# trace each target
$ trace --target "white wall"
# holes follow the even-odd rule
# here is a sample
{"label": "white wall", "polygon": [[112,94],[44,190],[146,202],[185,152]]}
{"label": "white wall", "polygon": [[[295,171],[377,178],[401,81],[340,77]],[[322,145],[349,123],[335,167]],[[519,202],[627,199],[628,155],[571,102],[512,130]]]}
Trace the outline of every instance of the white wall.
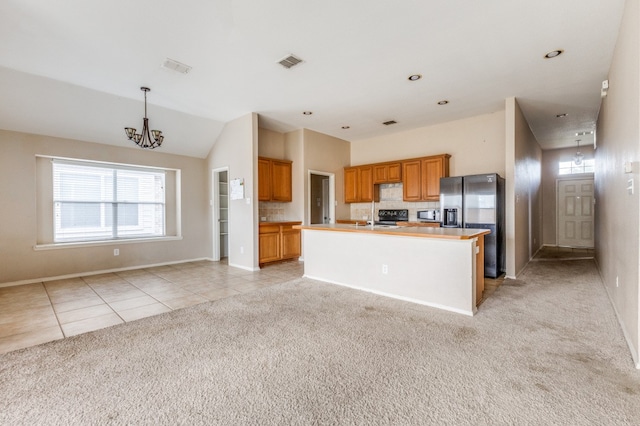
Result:
{"label": "white wall", "polygon": [[[607,97],[603,99],[598,120],[595,181],[596,197],[596,257],[603,281],[614,306],[637,367],[640,368],[640,300],[640,265],[640,201],[639,197],[640,185],[640,30],[640,8],[638,0],[627,0],[611,67],[608,75],[609,89]],[[633,173],[624,173],[624,162],[633,163]],[[633,180],[636,189],[633,194],[628,191],[629,180]]]}
{"label": "white wall", "polygon": [[[10,283],[115,269],[130,268],[155,264],[185,261],[210,257],[210,245],[209,234],[201,233],[201,224],[206,224],[208,204],[206,162],[202,159],[162,153],[161,148],[153,151],[140,149],[123,136],[122,147],[8,131],[0,131],[0,191],[2,201],[0,207],[0,283]],[[106,245],[34,251],[38,233],[36,161],[36,155],[45,155],[119,163],[180,169],[182,173],[182,240],[127,243],[110,243]],[[113,256],[113,248],[119,248],[120,256]]]}
{"label": "white wall", "polygon": [[541,171],[542,151],[529,126],[515,98],[506,98],[506,140],[505,161],[507,169],[506,174],[506,276],[512,278],[517,276],[542,244],[542,220]]}
{"label": "white wall", "polygon": [[262,128],[258,128],[258,155],[263,157],[279,159],[291,159],[285,157],[284,140],[284,134],[276,131]]}
{"label": "white wall", "polygon": [[304,216],[305,224],[308,224],[310,196],[309,189],[309,177],[308,170],[312,170],[324,172],[333,173],[335,177],[335,198],[337,203],[335,207],[335,218],[348,218],[350,214],[350,209],[349,205],[344,203],[344,167],[349,166],[350,158],[351,143],[344,140],[313,131],[308,129],[303,129],[304,151]]}
{"label": "white wall", "polygon": [[285,219],[305,222],[305,177],[307,170],[305,166],[304,151],[303,130],[298,130],[284,134],[284,146],[285,158],[292,161],[292,202],[285,207]]}
{"label": "white wall", "polygon": [[496,172],[504,177],[505,169],[505,111],[501,110],[490,114],[486,114],[384,136],[376,137],[351,143],[351,165],[357,165],[427,156],[447,153],[451,154],[450,171],[451,176],[455,176]]}
{"label": "white wall", "polygon": [[[244,180],[244,199],[229,201],[229,265],[250,270],[258,269],[258,200],[257,174],[258,138],[257,115],[252,113],[229,122],[225,126],[207,158],[207,162],[209,170],[209,199],[212,193],[211,170],[223,167],[229,167],[229,181],[239,178]],[[208,226],[203,226],[202,232],[206,231],[212,241],[212,211],[209,207]],[[212,244],[210,244],[210,256],[212,256]]]}

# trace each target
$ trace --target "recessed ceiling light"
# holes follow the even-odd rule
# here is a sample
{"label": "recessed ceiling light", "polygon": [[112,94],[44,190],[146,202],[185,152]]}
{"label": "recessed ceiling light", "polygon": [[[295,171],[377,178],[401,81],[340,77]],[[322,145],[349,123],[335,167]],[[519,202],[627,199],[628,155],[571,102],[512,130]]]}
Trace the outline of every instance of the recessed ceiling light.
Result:
{"label": "recessed ceiling light", "polygon": [[447,100],[442,100],[438,102],[437,103],[437,104],[443,106],[441,105],[445,105],[449,103],[449,101]]}
{"label": "recessed ceiling light", "polygon": [[557,57],[563,53],[565,51],[561,49],[559,49],[548,52],[546,55],[545,53],[544,57],[545,59],[549,59]]}
{"label": "recessed ceiling light", "polygon": [[556,118],[562,118],[567,117],[568,114],[567,113],[561,113],[563,114],[558,114],[557,113]]}
{"label": "recessed ceiling light", "polygon": [[422,78],[422,75],[418,74],[413,74],[408,77],[408,80],[412,81],[416,81]]}
{"label": "recessed ceiling light", "polygon": [[342,126],[341,128],[345,130],[350,129],[350,126]]}
{"label": "recessed ceiling light", "polygon": [[303,111],[303,114],[306,115],[311,115],[314,113],[311,111]]}

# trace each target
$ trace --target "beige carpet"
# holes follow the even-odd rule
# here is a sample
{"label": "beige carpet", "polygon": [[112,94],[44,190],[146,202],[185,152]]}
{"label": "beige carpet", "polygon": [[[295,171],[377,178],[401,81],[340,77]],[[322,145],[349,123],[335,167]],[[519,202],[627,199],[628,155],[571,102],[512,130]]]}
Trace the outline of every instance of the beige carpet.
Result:
{"label": "beige carpet", "polygon": [[473,318],[304,279],[296,280],[252,293],[184,309],[0,356],[0,425],[31,424],[185,424],[254,425],[375,424],[404,425],[445,424],[541,424],[574,425],[637,424],[640,420],[640,372],[634,369],[630,356],[592,261],[533,262],[518,281],[507,280],[483,305]]}

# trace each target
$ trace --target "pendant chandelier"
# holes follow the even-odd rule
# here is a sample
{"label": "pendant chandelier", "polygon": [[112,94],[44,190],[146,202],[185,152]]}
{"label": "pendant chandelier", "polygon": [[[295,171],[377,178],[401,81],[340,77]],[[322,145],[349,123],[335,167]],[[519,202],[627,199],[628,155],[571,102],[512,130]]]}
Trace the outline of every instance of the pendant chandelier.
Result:
{"label": "pendant chandelier", "polygon": [[577,141],[576,139],[577,145],[577,151],[575,155],[574,156],[574,163],[577,165],[581,165],[583,159],[583,155],[579,150],[579,145],[580,139],[578,139]]}
{"label": "pendant chandelier", "polygon": [[144,93],[144,100],[145,110],[143,122],[143,128],[141,133],[137,133],[135,128],[126,127],[125,130],[128,139],[133,141],[142,148],[151,149],[161,146],[164,138],[161,131],[157,130],[149,130],[149,125],[147,115],[147,93],[151,90],[147,87],[142,87],[140,88]]}

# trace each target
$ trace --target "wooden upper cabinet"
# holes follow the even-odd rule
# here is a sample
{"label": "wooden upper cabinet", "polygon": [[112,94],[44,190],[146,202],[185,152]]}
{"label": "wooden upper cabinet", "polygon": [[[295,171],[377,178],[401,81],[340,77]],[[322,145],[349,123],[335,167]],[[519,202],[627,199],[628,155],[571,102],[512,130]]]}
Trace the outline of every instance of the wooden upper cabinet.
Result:
{"label": "wooden upper cabinet", "polygon": [[280,160],[258,157],[258,201],[267,201],[288,202],[292,201],[292,162],[287,160]]}
{"label": "wooden upper cabinet", "polygon": [[382,164],[373,164],[373,184],[390,183],[394,183],[401,182],[401,162],[396,163]]}
{"label": "wooden upper cabinet", "polygon": [[440,192],[440,178],[444,176],[443,171],[443,162],[441,158],[422,160],[422,165],[421,169],[422,175],[422,199],[430,201],[438,201]]}
{"label": "wooden upper cabinet", "polygon": [[389,164],[388,169],[389,169],[387,182],[392,183],[397,183],[402,181],[401,176],[402,178],[402,167],[400,162],[397,163]]}
{"label": "wooden upper cabinet", "polygon": [[292,162],[287,161],[271,160],[271,197],[272,201],[288,202],[292,201]]}
{"label": "wooden upper cabinet", "polygon": [[403,201],[438,201],[440,193],[440,177],[449,177],[449,162],[450,154],[441,155],[410,160],[403,162]]}
{"label": "wooden upper cabinet", "polygon": [[266,159],[258,158],[258,200],[261,201],[271,201],[271,162]]}
{"label": "wooden upper cabinet", "polygon": [[378,201],[378,197],[374,187],[374,170],[372,166],[358,166],[356,167],[348,167],[344,169],[344,191],[345,203],[364,202]]}
{"label": "wooden upper cabinet", "polygon": [[410,161],[406,161],[402,163],[403,191],[403,201],[421,201],[422,194],[421,187],[422,182],[421,179],[421,169],[422,165],[421,160],[414,160]]}
{"label": "wooden upper cabinet", "polygon": [[389,183],[403,182],[403,200],[411,202],[428,201],[438,201],[440,190],[440,177],[449,177],[449,154],[417,158],[402,161],[379,163],[344,168],[345,203],[379,201],[378,184]]}
{"label": "wooden upper cabinet", "polygon": [[353,203],[359,201],[359,190],[358,167],[350,167],[344,169],[344,193],[345,203]]}
{"label": "wooden upper cabinet", "polygon": [[375,184],[383,183],[387,181],[388,177],[388,170],[389,172],[388,166],[384,165],[374,165],[373,168],[373,180]]}
{"label": "wooden upper cabinet", "polygon": [[369,166],[364,167],[359,167],[360,187],[360,202],[370,202],[374,200],[374,195],[373,172],[373,167]]}

